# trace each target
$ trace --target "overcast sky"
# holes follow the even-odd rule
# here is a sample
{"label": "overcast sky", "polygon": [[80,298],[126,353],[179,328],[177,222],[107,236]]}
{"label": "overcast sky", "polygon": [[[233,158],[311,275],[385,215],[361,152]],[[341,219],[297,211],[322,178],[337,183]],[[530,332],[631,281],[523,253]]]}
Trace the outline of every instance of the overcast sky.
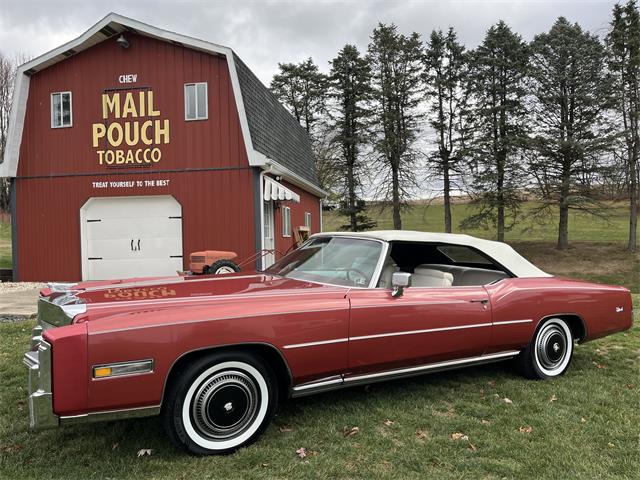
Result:
{"label": "overcast sky", "polygon": [[354,43],[364,50],[368,44],[371,31],[380,22],[397,24],[402,32],[416,31],[426,38],[432,29],[454,27],[467,47],[473,47],[480,42],[487,28],[501,18],[528,41],[537,33],[548,29],[558,16],[562,15],[582,25],[585,29],[603,36],[608,28],[613,1],[571,0],[542,1],[538,0],[484,1],[461,0],[347,1],[300,0],[294,1],[203,0],[199,1],[93,0],[0,0],[0,51],[9,56],[22,52],[35,57],[76,37],[111,11],[175,32],[196,37],[233,48],[267,85],[276,71],[278,62],[298,62],[310,56],[326,71],[330,60],[345,43]]}

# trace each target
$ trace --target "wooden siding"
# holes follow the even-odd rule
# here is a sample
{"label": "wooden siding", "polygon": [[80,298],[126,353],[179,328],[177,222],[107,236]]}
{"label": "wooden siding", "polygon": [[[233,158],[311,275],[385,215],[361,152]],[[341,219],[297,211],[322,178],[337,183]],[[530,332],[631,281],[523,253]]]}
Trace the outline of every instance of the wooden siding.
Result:
{"label": "wooden siding", "polygon": [[[320,232],[320,207],[319,198],[311,194],[300,188],[285,181],[281,181],[282,184],[294,191],[300,195],[300,203],[296,203],[291,201],[279,202],[279,208],[274,209],[275,225],[275,246],[276,250],[284,254],[295,242],[295,231],[296,227],[305,225],[304,216],[306,211],[312,214],[311,234]],[[284,237],[282,234],[282,206],[286,206],[291,208],[291,237]]]}
{"label": "wooden siding", "polygon": [[[199,52],[169,43],[130,33],[126,33],[131,45],[128,49],[119,48],[114,37],[35,74],[31,80],[17,177],[66,174],[123,172],[122,168],[100,166],[92,142],[92,124],[103,121],[101,96],[106,89],[122,88],[131,92],[133,88],[148,87],[153,90],[155,108],[161,111],[160,119],[170,119],[170,143],[162,146],[162,160],[146,170],[174,170],[192,168],[216,168],[230,166],[246,166],[248,162],[235,103],[226,58]],[[184,83],[208,82],[209,120],[185,121],[184,104]],[[51,92],[71,91],[73,96],[73,127],[51,129]],[[137,83],[119,84],[118,77],[123,74],[137,74]]]}
{"label": "wooden siding", "polygon": [[[18,272],[20,281],[75,281],[81,279],[80,220],[79,209],[89,198],[97,196],[90,177],[53,178],[25,179],[17,181],[17,237],[19,244]],[[184,269],[188,268],[188,254],[194,251],[208,249],[235,250],[241,258],[246,258],[255,251],[252,193],[252,172],[250,168],[232,170],[148,175],[153,179],[169,179],[169,186],[138,190],[137,195],[173,195],[182,206]],[[109,196],[131,196],[130,188],[109,190]],[[142,175],[128,175],[116,180],[135,180]]]}

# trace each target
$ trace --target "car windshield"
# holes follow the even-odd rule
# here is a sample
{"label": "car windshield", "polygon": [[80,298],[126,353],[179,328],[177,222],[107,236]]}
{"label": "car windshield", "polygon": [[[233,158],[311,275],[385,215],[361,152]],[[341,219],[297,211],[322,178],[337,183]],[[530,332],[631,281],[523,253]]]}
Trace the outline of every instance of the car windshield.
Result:
{"label": "car windshield", "polygon": [[382,251],[382,243],[378,241],[335,236],[313,238],[305,243],[298,249],[287,255],[267,269],[266,273],[300,280],[332,284],[342,286],[365,287],[369,286]]}

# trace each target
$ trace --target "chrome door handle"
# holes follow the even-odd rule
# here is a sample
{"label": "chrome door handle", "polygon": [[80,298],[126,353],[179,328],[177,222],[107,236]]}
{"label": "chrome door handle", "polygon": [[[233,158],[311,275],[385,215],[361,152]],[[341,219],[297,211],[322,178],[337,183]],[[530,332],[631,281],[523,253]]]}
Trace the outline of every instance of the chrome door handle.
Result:
{"label": "chrome door handle", "polygon": [[489,300],[487,299],[472,299],[468,301],[471,303],[476,303],[487,304]]}

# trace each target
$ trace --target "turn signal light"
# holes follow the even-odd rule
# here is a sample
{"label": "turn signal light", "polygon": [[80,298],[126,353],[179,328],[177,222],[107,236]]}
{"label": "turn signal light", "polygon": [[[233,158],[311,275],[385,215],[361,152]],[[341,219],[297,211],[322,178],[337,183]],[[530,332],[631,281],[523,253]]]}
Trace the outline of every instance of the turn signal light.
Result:
{"label": "turn signal light", "polygon": [[94,378],[100,378],[107,377],[111,376],[112,372],[112,369],[108,367],[103,367],[99,368],[95,368],[94,371]]}

